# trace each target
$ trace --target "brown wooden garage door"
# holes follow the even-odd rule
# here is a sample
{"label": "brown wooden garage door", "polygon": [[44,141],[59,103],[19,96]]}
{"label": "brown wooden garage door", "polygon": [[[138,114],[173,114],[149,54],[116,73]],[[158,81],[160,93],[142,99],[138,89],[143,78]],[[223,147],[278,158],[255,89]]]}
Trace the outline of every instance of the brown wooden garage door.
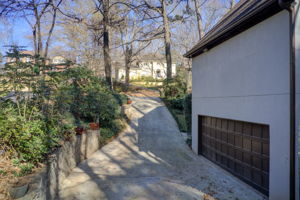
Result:
{"label": "brown wooden garage door", "polygon": [[250,185],[254,187],[268,196],[269,184],[269,126],[265,125],[239,121],[218,118],[206,116],[199,116],[199,145],[199,153],[232,173]]}

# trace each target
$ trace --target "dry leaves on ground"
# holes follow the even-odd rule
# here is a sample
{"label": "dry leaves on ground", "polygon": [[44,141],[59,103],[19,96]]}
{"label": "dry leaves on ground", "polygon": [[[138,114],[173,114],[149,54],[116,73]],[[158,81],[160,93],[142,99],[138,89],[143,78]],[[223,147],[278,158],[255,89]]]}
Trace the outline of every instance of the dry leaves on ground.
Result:
{"label": "dry leaves on ground", "polygon": [[147,89],[143,89],[139,90],[135,92],[126,92],[127,95],[137,97],[158,97],[160,96],[159,91]]}

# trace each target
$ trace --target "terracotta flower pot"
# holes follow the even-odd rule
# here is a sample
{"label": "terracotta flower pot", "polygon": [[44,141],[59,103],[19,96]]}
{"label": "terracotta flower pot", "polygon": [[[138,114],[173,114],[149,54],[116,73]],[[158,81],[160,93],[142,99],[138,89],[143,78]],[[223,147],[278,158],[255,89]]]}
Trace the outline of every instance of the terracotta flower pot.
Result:
{"label": "terracotta flower pot", "polygon": [[131,104],[132,102],[131,98],[130,100],[129,98],[127,101],[127,104]]}
{"label": "terracotta flower pot", "polygon": [[80,135],[84,133],[84,128],[82,127],[76,127],[75,130],[76,134],[79,134]]}
{"label": "terracotta flower pot", "polygon": [[99,123],[98,123],[92,122],[94,123],[89,123],[90,129],[93,130],[99,130],[100,126]]}

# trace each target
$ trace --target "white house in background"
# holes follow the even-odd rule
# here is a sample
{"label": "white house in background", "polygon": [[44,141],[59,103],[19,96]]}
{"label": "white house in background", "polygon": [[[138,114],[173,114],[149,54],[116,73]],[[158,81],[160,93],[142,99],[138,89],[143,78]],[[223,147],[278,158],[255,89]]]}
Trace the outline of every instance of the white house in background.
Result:
{"label": "white house in background", "polygon": [[[167,64],[165,60],[165,58],[158,58],[158,56],[145,56],[146,58],[139,59],[139,60],[132,63],[130,70],[130,79],[137,79],[143,77],[152,77],[156,79],[165,79],[167,76]],[[121,68],[118,75],[120,79],[124,79],[126,74],[124,68]],[[176,64],[172,62],[172,76],[176,76]]]}
{"label": "white house in background", "polygon": [[184,55],[192,60],[192,74],[193,78],[192,91],[192,150],[227,170],[265,195],[271,200],[280,200],[299,199],[299,154],[297,148],[299,149],[300,109],[300,20],[298,12],[299,2],[290,0],[241,0],[200,42]]}
{"label": "white house in background", "polygon": [[50,63],[55,64],[64,64],[66,61],[65,57],[61,56],[55,56],[52,58],[52,62]]}

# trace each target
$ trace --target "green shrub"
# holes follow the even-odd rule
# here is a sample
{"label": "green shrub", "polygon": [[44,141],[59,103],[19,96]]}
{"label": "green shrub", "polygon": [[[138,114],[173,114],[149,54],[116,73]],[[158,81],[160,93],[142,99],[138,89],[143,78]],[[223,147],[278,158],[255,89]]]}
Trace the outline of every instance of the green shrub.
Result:
{"label": "green shrub", "polygon": [[175,109],[183,110],[184,108],[184,98],[170,98],[172,99],[167,99],[168,102],[171,107]]}
{"label": "green shrub", "polygon": [[[121,110],[120,105],[128,98],[123,95],[120,95],[110,90],[105,81],[95,76],[91,70],[81,67],[70,68],[62,72],[49,72],[49,66],[45,65],[42,58],[35,57],[35,63],[27,62],[21,62],[20,58],[27,56],[20,54],[18,48],[12,47],[9,53],[9,57],[16,58],[16,62],[7,63],[1,76],[0,91],[0,98],[13,91],[16,95],[15,102],[0,100],[0,150],[5,150],[12,158],[16,158],[14,162],[20,167],[20,173],[15,175],[23,175],[31,172],[32,166],[30,163],[36,164],[44,160],[46,154],[54,147],[58,145],[60,140],[65,139],[74,133],[74,128],[79,125],[85,125],[89,122],[99,122],[104,129],[104,133],[107,137],[120,131],[121,127],[118,120],[121,116]],[[29,91],[32,97],[28,97],[22,94],[24,89]]]}
{"label": "green shrub", "polygon": [[129,88],[129,86],[124,83],[120,82],[114,81],[113,86],[115,91],[118,92],[127,92]]}
{"label": "green shrub", "polygon": [[124,94],[114,93],[114,97],[115,97],[119,105],[121,106],[127,103],[128,98],[127,95]]}
{"label": "green shrub", "polygon": [[168,98],[181,98],[186,94],[187,88],[187,87],[185,79],[179,76],[177,76],[171,79],[165,79],[163,83],[162,93],[163,93],[164,98],[170,99]]}
{"label": "green shrub", "polygon": [[111,137],[115,136],[116,133],[112,130],[108,128],[101,128],[100,130],[101,138],[104,140],[110,139]]}
{"label": "green shrub", "polygon": [[24,163],[26,164],[22,164],[19,166],[20,170],[20,172],[16,175],[19,176],[24,176],[29,174],[32,173],[32,169],[34,168],[34,165],[30,163]]}
{"label": "green shrub", "polygon": [[187,132],[190,133],[191,133],[192,117],[192,94],[188,94],[188,96],[187,94],[184,100],[184,110],[187,126]]}
{"label": "green shrub", "polygon": [[123,97],[118,96],[114,92],[110,90],[106,83],[101,79],[93,75],[91,71],[83,67],[79,67],[75,68],[69,69],[64,72],[65,82],[62,87],[61,92],[58,94],[56,102],[60,102],[62,99],[66,105],[58,105],[58,108],[62,110],[62,112],[70,111],[74,116],[77,122],[81,120],[87,122],[99,122],[102,127],[111,127],[114,119],[119,118],[121,111],[119,104],[121,103]]}
{"label": "green shrub", "polygon": [[18,115],[15,107],[6,105],[8,106],[0,108],[0,145],[12,154],[17,153],[17,156],[24,160],[28,162],[32,162],[36,163],[42,160],[44,155],[48,152],[47,140],[47,136],[45,131],[46,123],[40,119],[39,116],[32,116],[32,119],[29,121],[23,117]]}
{"label": "green shrub", "polygon": [[0,176],[6,176],[8,174],[7,171],[5,171],[0,169]]}
{"label": "green shrub", "polygon": [[192,127],[192,94],[187,94],[189,95],[186,95],[185,99],[184,108],[185,118],[187,130],[188,137],[186,142],[190,147],[192,144],[192,139],[191,135],[192,129],[191,131]]}

